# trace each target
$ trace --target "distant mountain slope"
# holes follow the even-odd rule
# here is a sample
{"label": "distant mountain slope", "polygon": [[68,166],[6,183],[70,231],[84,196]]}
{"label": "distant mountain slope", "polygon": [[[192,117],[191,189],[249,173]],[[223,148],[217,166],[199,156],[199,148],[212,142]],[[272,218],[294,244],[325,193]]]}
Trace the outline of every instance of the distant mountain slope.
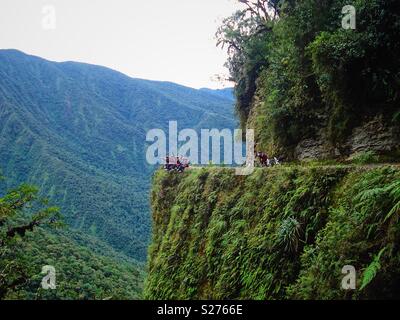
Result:
{"label": "distant mountain slope", "polygon": [[0,50],[0,167],[7,178],[7,188],[24,181],[36,184],[61,207],[67,221],[72,227],[105,241],[118,250],[140,260],[144,260],[151,227],[148,204],[148,195],[150,176],[153,168],[147,165],[145,159],[145,137],[148,130],[154,128],[166,129],[170,120],[177,120],[180,128],[231,128],[235,126],[232,101],[206,91],[193,89],[166,82],[156,82],[130,78],[118,72],[102,67],[73,62],[57,63],[48,61],[13,50]]}
{"label": "distant mountain slope", "polygon": [[226,99],[230,100],[233,102],[235,98],[234,97],[234,88],[217,89],[215,90],[207,88],[202,88],[201,91],[209,93],[220,97]]}

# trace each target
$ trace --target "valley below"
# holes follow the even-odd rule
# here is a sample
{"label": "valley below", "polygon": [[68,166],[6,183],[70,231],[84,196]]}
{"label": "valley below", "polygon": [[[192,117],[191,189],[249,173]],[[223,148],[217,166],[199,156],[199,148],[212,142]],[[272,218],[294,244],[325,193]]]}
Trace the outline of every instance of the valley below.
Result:
{"label": "valley below", "polygon": [[[48,198],[51,204],[59,207],[67,228],[60,231],[44,230],[30,240],[35,244],[29,255],[39,251],[39,256],[29,263],[29,272],[35,274],[37,279],[41,279],[40,271],[43,264],[54,265],[60,272],[60,289],[57,293],[41,292],[41,298],[98,299],[111,297],[116,298],[133,299],[141,296],[148,248],[151,237],[151,224],[149,202],[149,193],[152,173],[157,166],[150,166],[146,160],[146,133],[153,128],[167,130],[169,121],[178,121],[180,128],[211,128],[235,128],[232,91],[197,90],[166,82],[156,82],[130,78],[118,72],[102,67],[72,62],[55,63],[14,50],[0,50],[0,162],[1,174],[4,178],[0,183],[0,195],[25,183],[36,185],[40,191],[40,196]],[[39,284],[35,281],[24,292],[12,293],[7,297],[34,298]],[[82,267],[88,278],[83,279],[79,276]],[[75,286],[80,288],[76,294],[68,291]],[[114,276],[119,279],[116,284],[112,285]],[[109,277],[109,284],[102,282]]]}

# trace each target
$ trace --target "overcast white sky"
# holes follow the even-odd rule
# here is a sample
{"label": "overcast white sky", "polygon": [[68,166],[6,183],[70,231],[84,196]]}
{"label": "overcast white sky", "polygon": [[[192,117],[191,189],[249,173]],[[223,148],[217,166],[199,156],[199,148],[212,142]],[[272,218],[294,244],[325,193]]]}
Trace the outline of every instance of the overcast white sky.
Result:
{"label": "overcast white sky", "polygon": [[[0,0],[0,49],[16,49],[54,61],[76,61],[102,65],[115,69],[133,77],[156,80],[170,81],[196,88],[204,87],[221,88],[221,83],[212,80],[216,74],[228,74],[223,65],[226,59],[226,53],[215,46],[215,32],[222,19],[231,14],[240,7],[236,0]],[[53,27],[52,10],[45,7],[51,5],[55,10],[55,29],[48,29]]]}

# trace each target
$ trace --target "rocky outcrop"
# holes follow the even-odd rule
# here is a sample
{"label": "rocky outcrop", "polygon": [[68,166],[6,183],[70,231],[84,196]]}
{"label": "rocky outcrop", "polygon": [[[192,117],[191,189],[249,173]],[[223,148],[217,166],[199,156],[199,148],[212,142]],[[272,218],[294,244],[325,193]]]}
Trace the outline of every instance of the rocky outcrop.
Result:
{"label": "rocky outcrop", "polygon": [[325,159],[330,158],[331,154],[331,148],[327,147],[325,143],[326,139],[324,139],[322,133],[315,138],[305,139],[300,142],[295,149],[294,155],[296,159],[300,160],[304,160]]}
{"label": "rocky outcrop", "polygon": [[352,133],[340,149],[336,148],[329,144],[322,130],[319,133],[315,138],[305,139],[300,142],[295,148],[294,157],[299,160],[303,160],[326,159],[338,157],[350,157],[357,154],[369,151],[373,151],[379,154],[391,152],[400,149],[400,128],[392,125],[388,125],[381,116],[367,122],[360,126],[353,129]]}
{"label": "rocky outcrop", "polygon": [[352,134],[348,140],[348,147],[350,154],[354,154],[372,150],[378,153],[390,152],[400,148],[400,136],[398,127],[388,126],[381,117],[378,117],[360,127],[354,129]]}

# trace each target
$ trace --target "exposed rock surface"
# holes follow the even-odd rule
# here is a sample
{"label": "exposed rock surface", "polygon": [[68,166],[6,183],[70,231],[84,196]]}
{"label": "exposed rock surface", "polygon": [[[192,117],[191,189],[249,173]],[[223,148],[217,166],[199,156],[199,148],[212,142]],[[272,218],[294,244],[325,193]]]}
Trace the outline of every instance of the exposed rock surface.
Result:
{"label": "exposed rock surface", "polygon": [[385,152],[392,151],[396,149],[400,148],[399,129],[398,127],[389,126],[385,125],[381,118],[375,118],[375,119],[365,124],[361,127],[355,128],[353,132],[348,141],[348,144],[351,155],[352,154],[363,152],[371,150],[378,152]]}
{"label": "exposed rock surface", "polygon": [[350,157],[356,154],[369,151],[374,151],[378,153],[389,152],[400,149],[400,128],[386,124],[382,117],[377,117],[363,125],[355,128],[343,146],[342,151],[340,151],[332,146],[329,146],[328,139],[324,138],[324,135],[321,131],[315,139],[304,139],[296,146],[294,156],[299,160],[327,159],[334,157],[343,156]]}
{"label": "exposed rock surface", "polygon": [[299,160],[325,159],[330,157],[331,153],[329,148],[324,144],[324,140],[320,134],[317,138],[313,139],[307,139],[303,140],[299,143],[295,149],[295,157]]}

